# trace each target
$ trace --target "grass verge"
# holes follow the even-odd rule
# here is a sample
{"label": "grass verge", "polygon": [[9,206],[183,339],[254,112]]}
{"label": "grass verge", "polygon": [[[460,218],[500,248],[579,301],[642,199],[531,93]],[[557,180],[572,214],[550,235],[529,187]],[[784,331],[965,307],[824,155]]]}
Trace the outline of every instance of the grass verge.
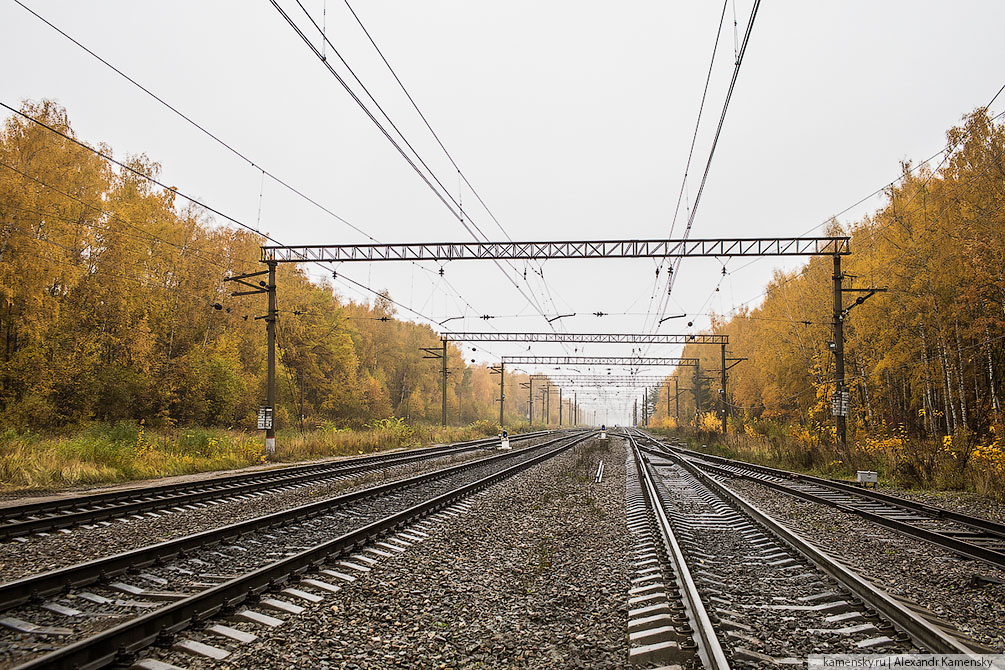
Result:
{"label": "grass verge", "polygon": [[[237,468],[265,463],[263,433],[195,427],[153,430],[132,422],[119,422],[114,424],[95,423],[68,434],[52,435],[8,430],[0,433],[0,491],[7,493],[25,493]],[[334,456],[360,455],[396,448],[410,448],[476,439],[496,434],[499,428],[491,422],[477,422],[465,427],[411,426],[397,420],[376,421],[364,430],[337,429],[331,426],[317,428],[303,433],[290,429],[278,431],[275,461],[294,462]]]}
{"label": "grass verge", "polygon": [[682,440],[691,448],[702,452],[761,465],[835,479],[854,480],[857,470],[878,471],[881,485],[926,491],[961,491],[974,492],[998,501],[1005,501],[1005,457],[996,440],[986,446],[971,440],[944,438],[940,441],[914,437],[895,432],[891,435],[857,437],[844,447],[823,442],[809,444],[805,441],[775,434],[769,436],[745,433],[723,434],[682,428],[668,429],[649,429],[655,434]]}

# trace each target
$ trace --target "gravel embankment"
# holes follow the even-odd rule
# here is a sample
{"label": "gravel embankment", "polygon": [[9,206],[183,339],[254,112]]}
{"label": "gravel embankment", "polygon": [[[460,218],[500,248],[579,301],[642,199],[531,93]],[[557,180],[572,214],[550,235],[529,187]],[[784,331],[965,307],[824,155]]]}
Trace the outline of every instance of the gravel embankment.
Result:
{"label": "gravel embankment", "polygon": [[767,513],[786,523],[806,539],[833,554],[846,558],[855,570],[890,593],[918,603],[981,643],[994,648],[1005,649],[1005,584],[984,582],[980,577],[1005,581],[1005,572],[985,563],[956,556],[931,544],[910,538],[846,512],[792,497],[747,480],[733,480],[728,485]]}
{"label": "gravel embankment", "polygon": [[[328,668],[624,668],[627,662],[626,631],[629,545],[624,508],[624,443],[613,439],[606,445],[595,439],[473,497],[473,510],[441,524],[427,540],[394,557],[381,559],[366,576],[274,630],[256,630],[260,640],[238,648],[220,664],[171,654],[161,657],[185,667]],[[603,483],[592,483],[599,459],[607,465]]]}
{"label": "gravel embankment", "polygon": [[[157,516],[129,517],[112,520],[111,525],[92,528],[72,528],[70,533],[56,532],[46,536],[33,535],[25,542],[10,541],[0,544],[0,580],[8,581],[200,532],[341,495],[378,484],[405,478],[437,469],[494,455],[498,451],[486,449],[392,467],[380,471],[363,473],[292,490],[270,492],[248,501],[220,502],[205,508],[166,513],[158,510]],[[538,444],[543,440],[530,440],[529,444]]]}

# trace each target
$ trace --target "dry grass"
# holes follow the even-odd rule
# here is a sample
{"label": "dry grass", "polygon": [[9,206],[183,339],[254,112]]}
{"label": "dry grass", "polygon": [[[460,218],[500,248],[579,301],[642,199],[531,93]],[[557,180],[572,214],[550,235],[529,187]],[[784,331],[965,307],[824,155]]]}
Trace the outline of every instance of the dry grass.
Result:
{"label": "dry grass", "polygon": [[883,435],[856,435],[843,449],[828,441],[814,438],[802,430],[791,427],[788,431],[762,435],[751,431],[722,434],[683,428],[674,430],[654,429],[654,433],[682,438],[691,446],[704,452],[757,464],[838,479],[854,479],[856,470],[873,470],[879,473],[881,483],[910,489],[927,490],[962,490],[974,492],[1000,501],[1005,499],[1005,455],[993,435],[990,445],[978,443],[963,446],[964,440],[944,437],[942,441],[906,435],[902,430]]}
{"label": "dry grass", "polygon": [[[94,424],[68,435],[42,435],[37,433],[8,431],[0,433],[0,491],[11,493],[59,489],[236,468],[265,463],[263,433],[197,428],[162,430],[147,430],[141,425],[121,421],[116,424]],[[495,434],[495,426],[484,422],[465,427],[446,427],[410,426],[395,421],[378,423],[366,430],[317,429],[303,434],[293,430],[279,431],[275,461],[292,462],[328,457],[366,454],[394,448],[410,448],[439,443],[463,441]]]}

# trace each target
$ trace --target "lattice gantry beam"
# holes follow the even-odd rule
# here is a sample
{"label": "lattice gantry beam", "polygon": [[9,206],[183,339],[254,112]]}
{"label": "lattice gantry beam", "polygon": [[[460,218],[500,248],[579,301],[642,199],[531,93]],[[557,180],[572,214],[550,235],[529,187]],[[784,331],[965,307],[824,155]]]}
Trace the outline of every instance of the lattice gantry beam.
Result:
{"label": "lattice gantry beam", "polygon": [[579,333],[542,332],[528,333],[471,332],[449,332],[441,334],[441,339],[450,342],[528,342],[551,343],[608,343],[681,345],[692,344],[728,344],[728,335],[708,334],[647,334]]}
{"label": "lattice gantry beam", "polygon": [[522,365],[585,365],[628,366],[699,366],[699,359],[695,358],[665,357],[637,357],[633,356],[613,357],[567,356],[503,356],[501,361],[505,364]]}
{"label": "lattice gantry beam", "polygon": [[556,387],[561,386],[575,388],[631,387],[635,388],[661,386],[666,385],[666,378],[655,378],[650,380],[621,376],[607,376],[594,379],[554,379],[536,376],[535,381],[542,384],[546,382]]}
{"label": "lattice gantry beam", "polygon": [[850,253],[850,237],[798,237],[790,238],[665,239],[568,241],[411,243],[344,245],[262,246],[262,262],[351,262],[476,260],[480,259],[517,260],[544,259],[708,257],[804,256],[813,255],[846,255]]}
{"label": "lattice gantry beam", "polygon": [[643,383],[656,384],[666,382],[669,376],[646,375],[583,374],[579,375],[537,373],[532,375],[536,383],[548,381],[557,382],[577,382],[581,381],[588,382],[602,381],[627,382],[636,381]]}

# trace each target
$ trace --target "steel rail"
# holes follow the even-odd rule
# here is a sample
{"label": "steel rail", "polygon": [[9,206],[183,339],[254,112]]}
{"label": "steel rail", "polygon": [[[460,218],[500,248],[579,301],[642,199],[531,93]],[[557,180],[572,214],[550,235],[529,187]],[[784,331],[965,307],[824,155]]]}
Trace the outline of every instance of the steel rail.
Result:
{"label": "steel rail", "polygon": [[966,557],[983,561],[1000,568],[1005,568],[1005,553],[977,545],[943,533],[924,528],[850,505],[840,503],[809,491],[791,487],[785,483],[756,477],[740,472],[740,468],[730,469],[708,463],[701,463],[698,467],[729,476],[748,479],[783,493],[815,503],[826,505],[845,512],[855,514],[875,523],[909,536],[917,538]]}
{"label": "steel rail", "polygon": [[[160,485],[79,496],[52,501],[0,508],[0,540],[85,524],[172,507],[302,483],[361,472],[381,467],[399,465],[479,448],[494,443],[499,438],[487,438],[479,440],[438,446],[415,451],[399,452],[249,473],[244,473],[200,481]],[[544,431],[514,436],[511,440],[520,441],[548,434]],[[51,515],[27,518],[44,512],[57,512]]]}
{"label": "steel rail", "polygon": [[[742,462],[658,443],[672,453],[683,454],[706,461],[700,467],[711,469],[730,476],[742,477],[795,497],[857,515],[872,522],[970,558],[977,559],[999,568],[1005,568],[1005,552],[981,546],[970,541],[925,528],[848,504],[844,504],[813,492],[787,485],[784,480],[807,483],[863,499],[876,500],[902,510],[928,515],[928,520],[947,521],[975,529],[1005,543],[1005,525],[933,506],[918,503],[887,494],[883,494],[835,481]],[[757,472],[776,477],[782,481],[776,481],[747,474],[743,470]],[[735,470],[718,467],[714,463],[727,464]]]}
{"label": "steel rail", "polygon": [[700,657],[708,670],[729,670],[730,664],[716,634],[712,621],[701,599],[696,582],[693,578],[656,488],[650,465],[642,456],[640,449],[631,433],[625,433],[632,446],[634,456],[647,501],[654,513],[667,554],[674,566],[675,578],[686,602],[685,610],[690,621],[692,629],[696,631]]}
{"label": "steel rail", "polygon": [[340,556],[416,519],[430,514],[462,498],[567,450],[593,436],[592,432],[558,438],[569,441],[564,445],[455,489],[339,537],[209,589],[17,666],[17,670],[43,668],[54,669],[99,668],[114,662],[121,655],[134,653],[152,644],[163,633],[175,633],[196,622],[210,618],[225,608],[233,607],[269,589],[285,583],[293,576],[323,565],[329,558]]}
{"label": "steel rail", "polygon": [[543,449],[570,437],[562,435],[544,443],[431,472],[371,487],[339,496],[258,517],[113,555],[0,584],[0,611],[40,598],[55,594],[142,567],[253,532],[311,518],[348,504],[426,482],[489,463],[526,453],[527,449]]}
{"label": "steel rail", "polygon": [[1005,539],[1005,524],[999,523],[986,519],[967,515],[951,510],[910,500],[894,495],[856,486],[845,482],[748,463],[673,446],[667,444],[669,448],[690,454],[703,459],[733,464],[760,472],[798,481],[804,481],[861,497],[870,498],[909,510],[926,514],[990,532]]}
{"label": "steel rail", "polygon": [[961,654],[973,658],[977,657],[976,652],[911,610],[823,551],[777,521],[723,483],[717,480],[680,455],[673,453],[662,453],[658,456],[673,460],[710,489],[729,501],[799,553],[806,557],[821,570],[828,574],[907,633],[918,644],[934,653]]}

